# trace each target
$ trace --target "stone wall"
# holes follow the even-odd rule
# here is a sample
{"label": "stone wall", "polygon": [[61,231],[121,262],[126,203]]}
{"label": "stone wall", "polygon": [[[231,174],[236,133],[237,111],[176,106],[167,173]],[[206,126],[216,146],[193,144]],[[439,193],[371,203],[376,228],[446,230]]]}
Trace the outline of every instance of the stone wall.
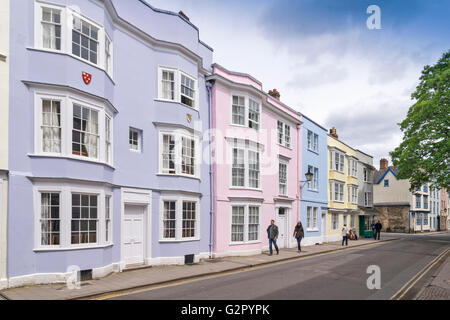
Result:
{"label": "stone wall", "polygon": [[383,227],[382,230],[384,232],[392,232],[409,233],[409,206],[376,206],[375,209],[379,214],[375,217],[375,221],[381,220],[380,221]]}

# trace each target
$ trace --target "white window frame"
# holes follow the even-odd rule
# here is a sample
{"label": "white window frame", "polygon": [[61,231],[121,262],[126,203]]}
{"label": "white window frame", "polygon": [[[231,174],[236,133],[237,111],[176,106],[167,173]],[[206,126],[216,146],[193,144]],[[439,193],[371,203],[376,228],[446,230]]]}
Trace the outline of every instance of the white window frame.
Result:
{"label": "white window frame", "polygon": [[[256,143],[239,139],[237,139],[228,142],[229,148],[228,160],[229,166],[229,183],[230,189],[241,189],[258,190],[258,191],[262,190],[261,168],[262,150],[261,146]],[[239,149],[244,151],[244,186],[233,186],[233,159],[234,149]],[[250,187],[249,176],[250,178],[249,167],[249,152],[259,153],[259,188]]]}
{"label": "white window frame", "polygon": [[[288,196],[289,192],[288,188],[289,182],[289,176],[288,161],[280,159],[278,169],[279,167],[278,174],[279,180],[278,178],[279,185],[278,192],[280,196]],[[281,179],[280,172],[280,166],[283,166],[283,164],[286,168],[286,180],[284,184],[281,182],[280,177]],[[281,189],[283,185],[285,189],[285,193],[283,193],[282,194]]]}
{"label": "white window frame", "polygon": [[[344,203],[345,199],[345,182],[337,181],[336,180],[330,182],[330,199],[331,201]],[[337,199],[336,196],[336,184],[338,187],[338,193],[339,197]],[[341,194],[341,190],[342,188],[342,192]]]}
{"label": "white window frame", "polygon": [[331,230],[339,230],[339,214],[337,213],[331,213]]}
{"label": "white window frame", "polygon": [[[131,132],[132,133],[136,133],[137,135],[137,149],[133,149],[133,144],[129,142],[129,150],[133,152],[140,153],[142,152],[142,131],[133,127],[129,127],[129,136]],[[133,139],[131,139],[131,140],[135,140]],[[130,137],[129,139],[130,141]]]}
{"label": "white window frame", "polygon": [[347,197],[348,203],[354,204],[358,204],[358,187],[354,185],[348,185],[348,189],[347,187],[348,193],[348,199]]}
{"label": "white window frame", "polygon": [[350,228],[355,228],[355,225],[356,219],[354,214],[353,214],[351,215],[350,216]]}
{"label": "white window frame", "polygon": [[310,130],[308,130],[307,135],[307,147],[309,151],[318,152],[318,143],[319,138],[318,134],[317,134]]}
{"label": "white window frame", "polygon": [[358,174],[357,167],[357,160],[351,157],[349,157],[348,160],[348,175],[353,177],[357,178],[357,172]]}
{"label": "white window frame", "polygon": [[365,192],[364,195],[364,206],[367,207],[371,207],[372,205],[372,193],[370,192]]}
{"label": "white window frame", "polygon": [[[262,124],[262,100],[255,97],[246,93],[238,91],[234,91],[230,93],[230,125],[244,128],[248,128],[253,129],[257,131],[260,131]],[[244,105],[240,106],[244,108],[244,124],[234,123],[233,120],[233,97],[244,98]],[[255,121],[250,119],[249,115],[250,111],[250,100],[258,104],[259,110],[258,114],[259,116],[259,122],[255,122]],[[250,121],[257,124],[258,128],[250,127]]]}
{"label": "white window frame", "polygon": [[318,182],[319,184],[318,173],[319,175],[319,170],[318,168],[311,165],[308,165],[308,170],[313,173],[313,177],[312,180],[307,182],[308,190],[313,191],[318,191],[319,187]]}
{"label": "white window frame", "polygon": [[[99,102],[78,94],[74,94],[63,90],[42,90],[38,89],[34,91],[34,153],[30,155],[41,156],[68,158],[105,164],[112,166],[113,164],[114,142],[113,138],[114,126],[114,122],[113,111],[104,103]],[[73,115],[73,105],[75,104],[97,111],[98,113],[98,149],[97,158],[84,156],[73,154],[72,145]],[[42,100],[56,100],[60,101],[60,109],[61,115],[60,119],[61,133],[61,153],[49,152],[44,152],[42,143],[43,139],[41,127],[42,121]],[[110,148],[111,156],[108,162],[106,158],[106,142],[105,119],[106,115],[110,120],[110,129],[111,133],[110,140]]]}
{"label": "white window frame", "polygon": [[[336,149],[332,149],[331,151],[330,149],[330,169],[341,173],[345,173],[345,153],[337,150]],[[337,170],[336,167],[336,156],[340,157],[339,158],[338,163],[339,168]]]}
{"label": "white window frame", "polygon": [[[292,140],[292,133],[291,126],[285,122],[281,120],[277,120],[277,144],[287,148],[291,150]],[[289,131],[289,135],[286,134],[287,131]],[[280,129],[280,123],[281,125],[281,132]],[[281,142],[280,144],[280,140],[281,138]],[[286,129],[289,128],[289,130]]]}
{"label": "white window frame", "polygon": [[[74,58],[101,69],[112,78],[113,74],[112,70],[113,56],[113,43],[112,38],[107,35],[105,27],[81,13],[75,11],[68,6],[56,4],[52,4],[35,0],[34,3],[34,48],[39,50],[66,54]],[[90,61],[77,56],[72,53],[72,39],[73,17],[76,17],[85,21],[97,28],[98,28],[98,40],[97,63],[93,63]],[[44,48],[43,44],[42,15],[42,8],[47,8],[61,11],[61,50],[57,50],[48,48]],[[105,65],[106,56],[105,51],[105,40],[107,36],[111,42],[111,70],[106,70]]]}
{"label": "white window frame", "polygon": [[[199,91],[198,78],[185,72],[180,69],[172,67],[159,65],[158,67],[157,76],[158,81],[157,86],[158,92],[158,96],[155,100],[166,102],[170,102],[177,103],[188,108],[193,109],[199,111]],[[194,95],[194,105],[191,107],[181,102],[181,75],[183,75],[194,81],[195,94]],[[163,71],[171,72],[174,73],[174,99],[168,99],[163,97],[163,88],[162,84],[163,76]]]}
{"label": "white window frame", "polygon": [[[200,134],[196,132],[192,132],[185,129],[177,128],[163,127],[159,127],[159,152],[158,150],[159,165],[158,174],[161,175],[176,176],[180,176],[201,179],[201,160],[202,162],[201,153],[201,138]],[[194,148],[195,148],[194,152],[195,158],[194,175],[182,173],[182,138],[184,137],[189,139],[193,139],[195,144]],[[163,156],[164,144],[163,137],[165,134],[174,136],[175,146],[174,152],[175,172],[173,174],[164,172],[163,163]]]}
{"label": "white window frame", "polygon": [[[111,38],[105,30],[104,34],[105,34],[104,54],[105,55],[104,60],[104,67],[105,71],[109,74],[111,78],[113,78],[114,62],[113,52],[114,53],[113,47],[113,43],[111,39]],[[106,44],[106,40],[108,40],[110,44],[109,57],[109,61],[108,63],[108,58],[106,52],[106,48],[107,48]]]}
{"label": "white window frame", "polygon": [[[201,213],[200,198],[195,196],[189,196],[178,194],[162,193],[160,198],[159,237],[159,242],[176,242],[199,241],[200,237]],[[196,202],[195,237],[183,237],[182,234],[183,208],[183,201]],[[164,238],[164,202],[171,201],[176,202],[175,213],[175,238]]]}
{"label": "white window frame", "polygon": [[[34,219],[35,224],[34,229],[34,251],[46,251],[75,250],[89,248],[99,248],[113,245],[113,231],[114,210],[113,203],[114,199],[111,189],[102,186],[96,187],[90,186],[80,183],[63,182],[58,184],[51,182],[36,182],[33,187]],[[97,196],[97,242],[84,244],[71,244],[71,237],[72,203],[72,193],[95,195]],[[41,211],[41,193],[60,193],[60,245],[41,245],[41,227],[40,223]],[[111,224],[111,236],[109,241],[106,241],[105,210],[105,196],[111,196],[110,214]]]}
{"label": "white window frame", "polygon": [[[230,202],[230,207],[229,232],[229,245],[249,244],[256,243],[260,243],[262,235],[261,234],[261,230],[262,226],[261,222],[262,212],[262,207],[260,203],[246,202]],[[232,241],[232,223],[233,207],[244,207],[244,231],[243,229],[244,234],[243,241]],[[258,207],[259,219],[258,239],[254,240],[249,240],[249,213],[250,207]]]}

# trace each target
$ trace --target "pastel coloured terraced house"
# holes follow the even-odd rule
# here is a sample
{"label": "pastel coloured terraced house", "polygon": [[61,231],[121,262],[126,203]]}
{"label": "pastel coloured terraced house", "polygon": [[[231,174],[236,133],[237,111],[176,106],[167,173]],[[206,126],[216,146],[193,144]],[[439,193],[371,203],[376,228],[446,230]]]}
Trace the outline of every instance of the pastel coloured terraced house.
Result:
{"label": "pastel coloured terraced house", "polygon": [[7,266],[6,262],[7,254],[7,212],[8,190],[8,123],[9,111],[8,107],[9,95],[9,63],[10,59],[9,50],[9,20],[10,16],[9,11],[9,0],[4,0],[0,8],[0,289],[7,286],[6,274]]}
{"label": "pastel coloured terraced house", "polygon": [[213,252],[215,257],[230,255],[242,255],[255,254],[268,249],[268,239],[266,230],[272,218],[279,227],[278,247],[283,248],[295,246],[295,240],[292,235],[296,222],[300,217],[299,207],[301,172],[301,151],[302,146],[301,117],[298,113],[263,91],[261,83],[249,75],[230,71],[215,63],[213,73],[208,79],[211,84],[212,127],[214,131],[213,148],[214,202],[213,237],[214,248]]}
{"label": "pastel coloured terraced house", "polygon": [[[1,93],[0,116],[0,186],[5,190],[5,169],[9,170],[8,195],[2,194],[2,209],[8,200],[8,229],[6,250],[4,210],[1,210],[0,276],[7,279],[7,286],[65,281],[73,268],[80,270],[83,277],[95,278],[136,265],[181,264],[209,256],[212,249],[210,234],[210,164],[202,161],[201,150],[210,153],[202,132],[209,128],[209,108],[205,77],[211,73],[212,49],[199,40],[199,30],[182,15],[153,8],[144,1],[100,0],[15,0],[10,2],[10,31],[6,29],[8,19],[3,19],[5,7],[2,1],[0,25],[0,53],[7,56],[6,61],[0,61]],[[5,116],[9,111],[9,126],[5,126]],[[9,33],[9,54],[5,44]],[[6,154],[4,139],[9,141]],[[8,259],[5,272],[5,253]]]}
{"label": "pastel coloured terraced house", "polygon": [[342,239],[341,233],[344,225],[353,230],[357,234],[359,234],[358,218],[359,214],[358,205],[358,164],[357,151],[340,140],[339,141],[336,129],[332,128],[327,138],[328,150],[328,201],[329,205],[327,221],[327,241],[336,241]]}
{"label": "pastel coloured terraced house", "polygon": [[309,118],[303,115],[302,133],[301,164],[302,172],[301,179],[309,172],[313,174],[311,182],[304,181],[300,183],[301,193],[301,203],[300,210],[301,220],[304,227],[305,237],[301,242],[305,245],[312,245],[326,241],[327,233],[327,212],[328,208],[327,187],[328,176],[327,159],[327,130]]}

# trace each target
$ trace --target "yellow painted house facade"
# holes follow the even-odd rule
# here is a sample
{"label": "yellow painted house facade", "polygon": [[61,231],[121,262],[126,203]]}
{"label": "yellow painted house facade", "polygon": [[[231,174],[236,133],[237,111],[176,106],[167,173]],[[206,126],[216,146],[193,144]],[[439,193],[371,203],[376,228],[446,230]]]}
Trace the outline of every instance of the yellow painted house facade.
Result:
{"label": "yellow painted house facade", "polygon": [[359,214],[358,205],[358,164],[357,151],[338,139],[335,128],[333,128],[327,137],[328,155],[328,193],[327,230],[326,241],[337,241],[342,239],[341,235],[344,224],[350,229],[359,235],[359,225],[358,218]]}

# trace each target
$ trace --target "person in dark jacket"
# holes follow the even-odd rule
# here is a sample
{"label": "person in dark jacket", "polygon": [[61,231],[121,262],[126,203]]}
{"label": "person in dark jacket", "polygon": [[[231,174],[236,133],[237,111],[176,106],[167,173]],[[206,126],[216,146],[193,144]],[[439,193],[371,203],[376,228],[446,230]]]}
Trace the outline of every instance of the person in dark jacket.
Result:
{"label": "person in dark jacket", "polygon": [[270,255],[273,255],[272,243],[274,245],[277,252],[277,256],[279,254],[279,250],[276,242],[278,237],[278,228],[275,224],[275,220],[271,220],[271,223],[267,229],[267,231],[269,242],[269,247]]}
{"label": "person in dark jacket", "polygon": [[378,221],[375,225],[376,233],[376,239],[380,240],[380,235],[382,227],[382,225],[379,220]]}
{"label": "person in dark jacket", "polygon": [[301,252],[301,241],[304,236],[304,230],[301,221],[298,221],[297,225],[295,227],[293,236],[296,238],[298,246],[298,252]]}

